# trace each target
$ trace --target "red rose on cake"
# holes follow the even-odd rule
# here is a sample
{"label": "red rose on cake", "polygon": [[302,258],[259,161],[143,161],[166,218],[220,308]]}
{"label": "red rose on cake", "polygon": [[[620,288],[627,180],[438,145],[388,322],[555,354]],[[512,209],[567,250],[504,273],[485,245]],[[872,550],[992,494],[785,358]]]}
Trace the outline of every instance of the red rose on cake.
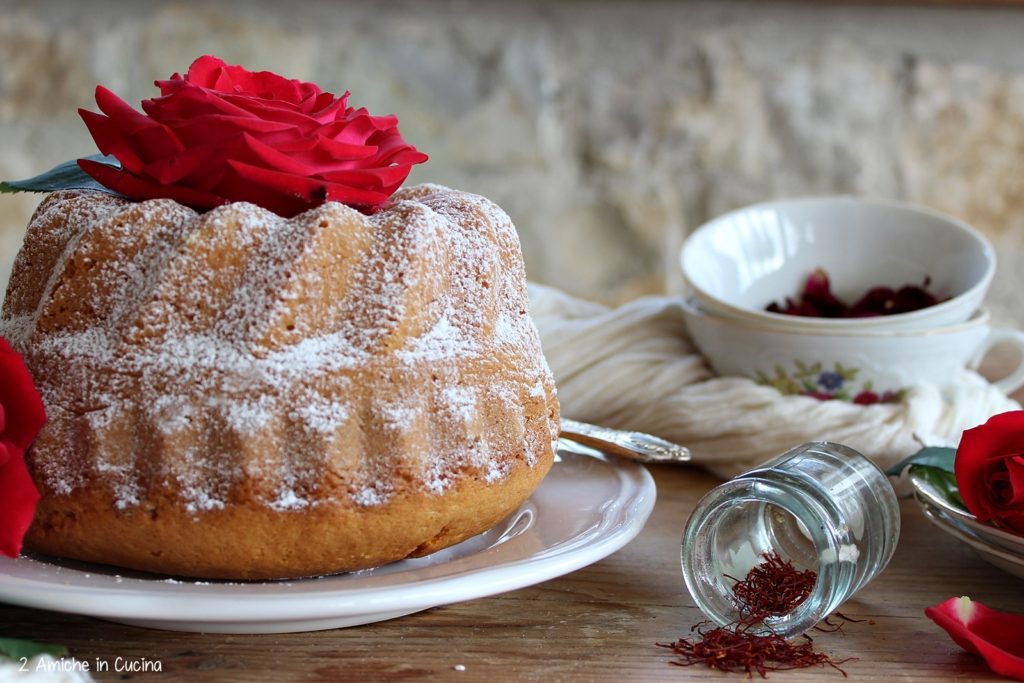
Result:
{"label": "red rose on cake", "polygon": [[348,92],[338,97],[311,83],[290,80],[270,72],[252,72],[205,55],[191,65],[184,77],[174,74],[170,79],[156,82],[162,96],[142,101],[143,115],[101,85],[96,90],[96,101],[103,114],[79,110],[101,152],[117,158],[121,168],[86,159],[79,160],[80,167],[101,184],[132,199],[171,198],[201,211],[234,201],[250,201],[288,218],[327,201],[339,201],[369,213],[382,205],[407,177],[412,167],[428,158],[402,139],[395,116],[372,116],[364,109],[347,106]]}
{"label": "red rose on cake", "polygon": [[28,473],[23,454],[45,423],[46,419],[44,408],[31,376],[20,357],[10,346],[6,340],[0,337],[0,553],[15,558],[20,551],[23,538],[32,521],[39,493]]}

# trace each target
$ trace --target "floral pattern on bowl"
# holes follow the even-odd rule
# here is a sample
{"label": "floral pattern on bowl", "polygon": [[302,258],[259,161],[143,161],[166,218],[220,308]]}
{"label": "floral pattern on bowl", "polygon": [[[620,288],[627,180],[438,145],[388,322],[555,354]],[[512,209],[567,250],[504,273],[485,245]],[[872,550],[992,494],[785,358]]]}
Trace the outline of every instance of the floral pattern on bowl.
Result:
{"label": "floral pattern on bowl", "polygon": [[770,375],[761,370],[756,371],[757,382],[774,387],[784,395],[801,395],[808,396],[821,400],[839,400],[848,401],[861,405],[867,405],[900,401],[904,392],[888,390],[880,394],[874,391],[870,381],[864,382],[858,391],[855,387],[856,379],[860,368],[845,366],[837,361],[831,369],[826,369],[821,362],[807,363],[796,359],[792,372],[787,372],[783,365],[775,365],[774,375]]}

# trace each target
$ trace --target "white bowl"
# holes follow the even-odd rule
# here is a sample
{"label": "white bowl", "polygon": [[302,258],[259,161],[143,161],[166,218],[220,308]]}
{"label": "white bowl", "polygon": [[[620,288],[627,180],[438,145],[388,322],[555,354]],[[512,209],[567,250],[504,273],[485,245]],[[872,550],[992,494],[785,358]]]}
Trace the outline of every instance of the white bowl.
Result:
{"label": "white bowl", "polygon": [[[697,229],[684,243],[681,254],[682,271],[700,305],[718,315],[805,329],[845,330],[864,329],[918,329],[966,322],[980,305],[995,272],[994,249],[982,235],[960,220],[918,206],[848,197],[823,197],[770,202],[739,209],[715,219]],[[850,304],[871,288],[884,285],[896,288],[930,279],[929,291],[950,299],[913,312],[866,318],[826,318],[793,316],[764,311],[768,304],[798,297],[808,276],[820,267],[828,273],[834,293]]]}
{"label": "white bowl", "polygon": [[979,365],[987,352],[996,344],[1007,342],[1016,347],[1022,359],[1014,370],[994,384],[1005,393],[1011,393],[1024,384],[1024,332],[990,328],[988,311],[980,310],[967,322],[924,330],[898,330],[822,331],[798,330],[717,316],[702,310],[692,299],[681,303],[684,319],[692,340],[718,374],[743,376],[774,386],[784,393],[866,402],[897,396],[901,391],[915,385],[928,384],[944,389],[956,380],[958,370]]}

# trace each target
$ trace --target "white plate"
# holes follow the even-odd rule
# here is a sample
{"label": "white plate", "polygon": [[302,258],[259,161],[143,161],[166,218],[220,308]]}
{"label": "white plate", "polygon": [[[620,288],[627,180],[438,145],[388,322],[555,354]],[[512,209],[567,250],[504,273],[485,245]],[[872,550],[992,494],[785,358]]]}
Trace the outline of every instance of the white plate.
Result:
{"label": "white plate", "polygon": [[550,473],[525,504],[495,529],[429,556],[354,573],[290,581],[260,582],[208,582],[167,578],[94,565],[23,556],[15,560],[0,557],[0,601],[18,605],[86,615],[139,626],[180,631],[228,633],[280,633],[341,628],[394,618],[437,606],[488,596],[539,583],[594,563],[621,548],[641,531],[655,503],[655,482],[643,467],[623,460],[563,451]]}

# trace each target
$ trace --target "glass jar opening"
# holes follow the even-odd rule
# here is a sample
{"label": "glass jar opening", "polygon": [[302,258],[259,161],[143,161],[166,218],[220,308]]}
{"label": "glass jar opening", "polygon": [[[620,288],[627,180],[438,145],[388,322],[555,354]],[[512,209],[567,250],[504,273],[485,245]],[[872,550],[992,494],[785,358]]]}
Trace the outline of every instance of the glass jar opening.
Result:
{"label": "glass jar opening", "polygon": [[[800,518],[809,518],[796,500],[781,500],[774,496],[751,495],[747,497],[733,497],[710,510],[699,528],[688,530],[688,543],[684,542],[683,553],[684,573],[691,595],[700,596],[697,605],[717,623],[722,625],[735,623],[750,617],[751,605],[738,598],[734,590],[736,583],[745,579],[753,568],[760,566],[771,556],[791,565],[794,572],[821,571],[820,556],[829,554],[833,541],[823,529],[810,530]],[[819,603],[821,588],[815,580],[814,588],[803,599],[792,601],[789,609],[764,620],[764,630],[786,631],[794,620],[802,623],[807,620],[805,602]]]}

